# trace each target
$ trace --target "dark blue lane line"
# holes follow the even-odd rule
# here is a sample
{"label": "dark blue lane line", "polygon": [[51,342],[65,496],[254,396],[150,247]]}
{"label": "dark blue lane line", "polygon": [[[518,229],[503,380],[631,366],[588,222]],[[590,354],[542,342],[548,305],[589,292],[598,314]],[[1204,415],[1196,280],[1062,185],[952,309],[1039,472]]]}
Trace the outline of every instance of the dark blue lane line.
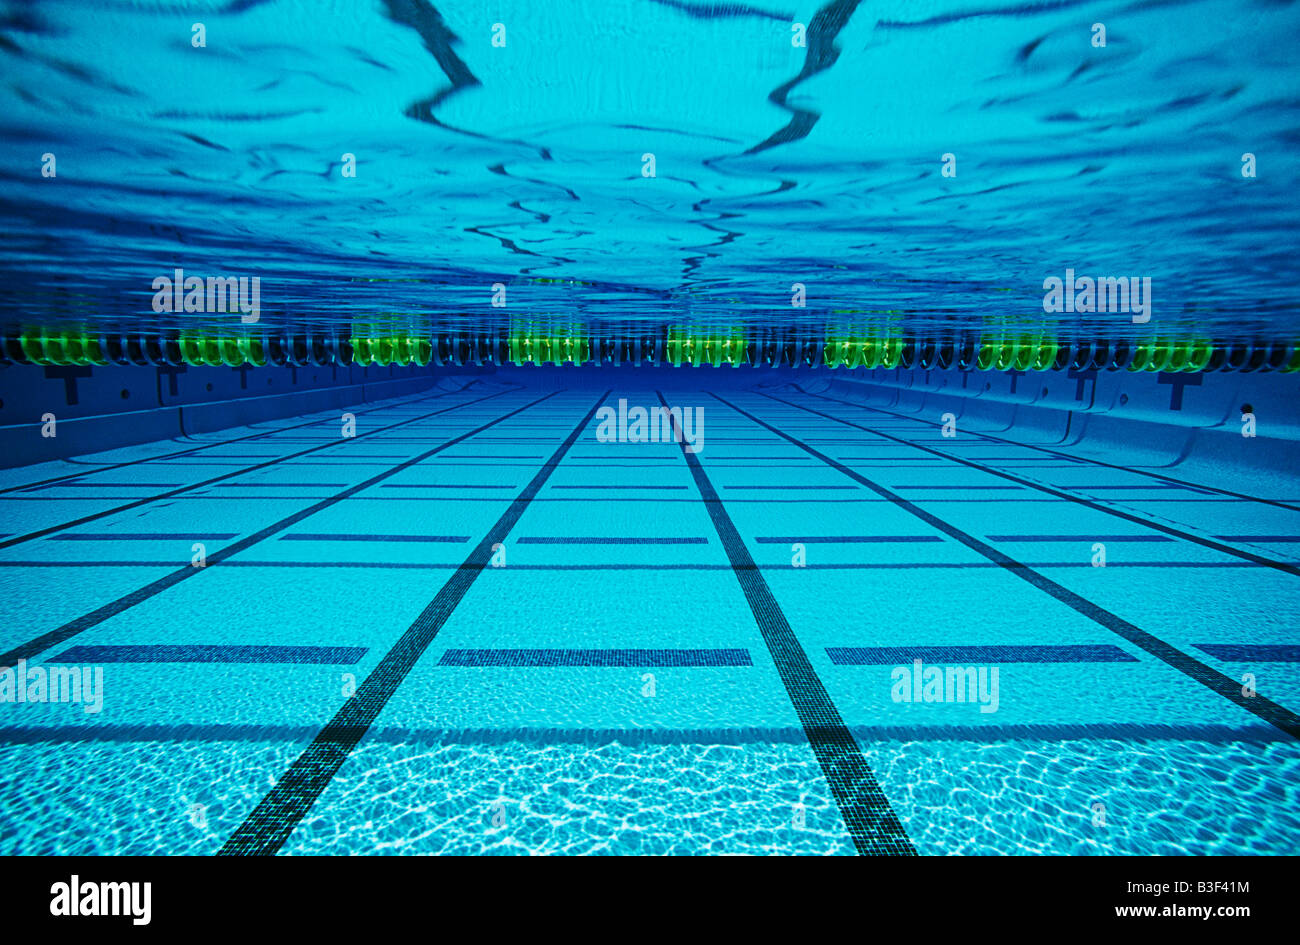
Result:
{"label": "dark blue lane line", "polygon": [[[846,502],[863,503],[878,503],[883,501],[874,497],[852,498],[847,497],[819,499],[815,498],[755,498],[749,499],[732,497],[727,501],[732,504],[753,504],[760,505],[783,504],[842,504]],[[363,501],[375,502],[408,503],[421,501],[441,503],[471,503],[498,502],[502,497],[485,495],[481,497],[457,496],[426,496],[418,495],[385,497],[376,495],[364,497]],[[578,503],[591,503],[591,497],[575,496],[553,496],[543,495],[536,498],[535,502]],[[647,502],[646,497],[627,497],[610,495],[600,497],[600,503],[624,502],[643,504]],[[698,497],[655,497],[654,503],[675,503],[698,504]],[[187,501],[195,501],[225,499],[230,500],[236,497],[200,494],[185,497]],[[1032,501],[1053,502],[1049,499],[1037,500],[1029,499],[1019,501]],[[269,498],[258,497],[255,501],[273,501]]]}
{"label": "dark blue lane line", "polygon": [[1126,542],[1139,543],[1151,543],[1174,542],[1173,538],[1161,535],[1018,535],[990,535],[986,536],[990,541],[1005,542],[1085,542],[1122,543]]}
{"label": "dark blue lane line", "polygon": [[[179,462],[174,465],[192,466],[203,465],[228,465],[232,463],[224,461],[274,458],[275,452],[270,453],[248,454],[234,454],[223,456],[217,456],[205,457],[206,462]],[[377,460],[384,459],[399,459],[404,458],[404,454],[370,454],[354,453],[350,452],[337,455],[329,455],[323,454],[316,457],[316,461],[348,458],[350,459],[354,456]]]}
{"label": "dark blue lane line", "polygon": [[73,488],[98,489],[103,490],[137,488],[163,488],[172,489],[181,487],[185,483],[167,482],[142,482],[138,481],[122,482],[85,482],[77,480],[61,482],[52,486],[42,486],[22,491],[46,491],[54,489]]}
{"label": "dark blue lane line", "polygon": [[0,667],[12,666],[20,659],[31,659],[47,649],[62,644],[72,637],[153,597],[181,582],[208,571],[238,554],[293,525],[429,458],[550,398],[553,393],[532,401],[374,476],[361,483],[312,504],[266,527],[207,556],[207,567],[197,568],[187,564],[140,588],[40,636],[23,643],[0,655]]}
{"label": "dark blue lane line", "polygon": [[891,488],[900,489],[933,491],[931,490],[954,491],[968,491],[1011,490],[1018,490],[1023,487],[1017,486],[987,485],[979,485],[972,484],[968,485],[895,485]]}
{"label": "dark blue lane line", "polygon": [[437,665],[456,667],[614,667],[636,668],[752,666],[752,661],[746,649],[512,649],[448,649]]}
{"label": "dark blue lane line", "polygon": [[[251,466],[221,474],[193,484],[176,487],[168,487],[168,491],[95,512],[70,521],[50,526],[28,533],[0,540],[0,549],[9,547],[143,506],[176,496],[300,457],[327,448],[338,446],[337,441],[311,447]],[[370,431],[357,434],[349,442],[380,434],[386,431],[489,400],[509,392],[504,390],[496,393],[435,410]]]}
{"label": "dark blue lane line", "polygon": [[1244,696],[1240,683],[1050,579],[977,538],[961,530],[832,458],[726,400],[713,392],[712,397],[771,432],[792,443],[880,495],[900,508],[953,538],[1079,613],[1141,648],[1170,666],[1293,737],[1300,738],[1300,716],[1281,705],[1258,694],[1252,697]]}
{"label": "dark blue lane line", "polygon": [[[407,444],[424,444],[428,442],[428,436],[387,436],[380,442],[384,445]],[[301,438],[293,441],[307,443],[320,441],[313,439]],[[498,392],[495,396],[510,393],[518,393],[517,389]],[[548,438],[541,437],[539,438],[527,438],[531,440],[541,440],[545,442],[549,442]],[[483,442],[502,442],[498,440],[486,440]],[[336,442],[331,445],[340,446],[341,442]],[[287,439],[280,442],[290,442]]]}
{"label": "dark blue lane line", "polygon": [[1227,541],[1241,541],[1248,542],[1252,541],[1270,543],[1295,543],[1300,542],[1300,536],[1294,535],[1217,535],[1216,538]]}
{"label": "dark blue lane line", "polygon": [[1077,645],[994,645],[938,646],[850,647],[827,647],[826,652],[835,665],[908,665],[918,658],[926,663],[983,664],[1030,663],[1035,664],[1058,663],[1111,663],[1140,662],[1137,658],[1111,644],[1081,644]]}
{"label": "dark blue lane line", "polygon": [[[795,464],[778,464],[774,463],[764,464],[747,463],[741,462],[734,466],[729,466],[724,462],[711,458],[710,463],[711,468],[720,469],[763,470],[774,469],[808,469],[807,463]],[[655,463],[637,463],[614,460],[607,460],[599,462],[572,462],[572,468],[618,468],[622,469],[643,468],[663,468],[661,464]],[[495,465],[507,465],[505,464],[491,464]]]}
{"label": "dark blue lane line", "polygon": [[[1010,446],[1045,453],[1071,462],[1103,467],[1155,479],[1193,491],[1215,494],[1293,510],[1300,511],[1300,505],[1250,495],[1180,479],[1146,470],[1132,468],[1095,459],[1077,456],[1043,446],[1020,443],[990,434],[971,431],[971,435]],[[863,410],[868,410],[912,422],[940,428],[941,424],[883,409],[804,390],[797,385],[790,385],[804,396],[830,401]],[[970,459],[1000,459],[997,457],[966,457]]]}
{"label": "dark blue lane line", "polygon": [[470,540],[470,536],[369,534],[355,533],[306,533],[294,532],[280,536],[280,541],[309,541],[313,542],[336,541],[393,542],[458,543],[464,543]]}
{"label": "dark blue lane line", "polygon": [[867,536],[806,536],[802,537],[762,536],[755,537],[754,541],[760,544],[829,543],[942,543],[945,539],[936,535],[905,535],[897,536],[869,535]]}
{"label": "dark blue lane line", "polygon": [[490,437],[482,438],[479,442],[488,443],[504,443],[511,444],[534,443],[546,443],[553,442],[553,437],[538,436],[536,437]]}
{"label": "dark blue lane line", "polygon": [[354,665],[366,654],[367,647],[263,645],[216,645],[190,644],[185,645],[76,645],[46,661],[52,663],[205,663],[254,664],[315,664]]}
{"label": "dark blue lane line", "polygon": [[1233,662],[1300,662],[1300,645],[1280,644],[1242,644],[1200,643],[1193,646],[1221,660]]}
{"label": "dark blue lane line", "polygon": [[259,481],[243,483],[225,482],[218,484],[223,488],[316,488],[320,487],[331,488],[340,488],[346,486],[347,482],[281,482]]}
{"label": "dark blue lane line", "polygon": [[[402,504],[418,502],[443,503],[495,503],[503,499],[501,495],[485,493],[481,496],[429,495],[374,495],[364,497],[363,501]],[[845,502],[878,503],[883,501],[875,497],[807,498],[782,499],[778,497],[748,498],[731,497],[728,501],[733,504],[839,504]],[[254,502],[270,504],[285,497],[246,495],[219,495],[207,492],[197,492],[183,497],[187,503],[218,502]],[[577,503],[590,503],[593,498],[577,495],[545,495],[537,497],[536,502]],[[626,502],[643,504],[648,501],[646,497],[608,495],[600,498],[600,502]],[[698,504],[699,498],[686,497],[665,497],[654,498],[655,503],[675,503]],[[294,495],[294,500],[310,496]],[[12,497],[0,501],[18,501]],[[27,501],[51,501],[33,498]],[[1055,500],[1044,499],[1043,503]]]}
{"label": "dark blue lane line", "polygon": [[191,532],[181,533],[150,533],[113,532],[109,533],[70,533],[48,536],[45,541],[150,541],[173,540],[189,541],[200,540],[227,540],[239,537],[237,533]]}
{"label": "dark blue lane line", "polygon": [[[209,558],[207,567],[382,569],[455,569],[461,565],[455,562],[420,562],[309,560],[225,560],[215,563]],[[954,570],[996,568],[1002,566],[992,561],[964,561],[960,562],[922,561],[890,562],[810,562],[803,566],[807,570]],[[687,563],[631,563],[539,564],[511,563],[510,570],[562,571],[569,570],[678,570],[682,571],[735,570],[730,564]],[[175,560],[0,560],[0,568],[120,568],[175,567]],[[1110,561],[1106,568],[1132,569],[1143,568],[1168,569],[1242,569],[1255,567],[1247,562],[1226,562]],[[1094,569],[1091,561],[1024,562],[1027,568]],[[755,570],[781,572],[791,570],[788,561],[769,564],[754,564]]]}
{"label": "dark blue lane line", "polygon": [[[850,732],[803,649],[707,475],[698,457],[678,444],[776,668],[822,770],[855,848],[862,855],[916,855],[916,850],[875,777],[857,741]],[[662,393],[656,392],[663,407],[669,406]]]}
{"label": "dark blue lane line", "polygon": [[[1029,503],[1053,504],[1059,501],[1056,497],[1038,498],[1023,493],[1016,495],[997,498],[933,498],[925,500],[946,505],[963,504],[979,504],[1017,507]],[[751,498],[728,497],[728,504],[746,503],[767,505],[772,503],[803,504],[819,503],[838,504],[847,502],[874,503],[884,501],[874,497],[853,497],[842,496],[833,498],[794,498],[784,499],[777,497]],[[1158,502],[1186,505],[1187,499],[1163,499],[1147,498],[1143,500],[1144,505],[1152,505]],[[539,497],[537,501],[566,501],[585,502],[590,500],[582,498]],[[630,498],[608,497],[600,500],[604,502],[626,501],[633,502],[645,502],[643,498]],[[1206,498],[1199,502],[1236,503],[1236,499],[1224,498]],[[661,498],[655,502],[698,502],[698,499]],[[478,501],[451,499],[447,501]],[[205,495],[197,498],[210,498]]]}
{"label": "dark blue lane line", "polygon": [[[874,496],[853,497],[843,495],[832,498],[800,497],[796,498],[784,498],[773,496],[746,498],[732,496],[727,499],[729,504],[805,504],[877,503],[884,501]],[[946,504],[1022,505],[1028,503],[1051,504],[1060,501],[1053,497],[1039,498],[1023,493],[1014,497],[1008,496],[1000,498],[936,497],[928,501]],[[498,501],[500,496],[479,496],[412,495],[389,496],[368,496],[365,501],[403,503],[423,501],[445,503],[465,503]],[[225,501],[274,501],[272,496],[247,496],[223,495],[210,492],[197,492],[183,496],[188,501],[218,502]],[[590,502],[590,497],[543,495],[534,500],[540,502]],[[645,503],[645,497],[626,497],[610,495],[601,497],[601,502],[624,502]],[[24,501],[39,502],[50,501],[47,497],[1,496],[0,501]],[[665,497],[655,498],[655,502],[699,503],[699,498]],[[1159,502],[1185,504],[1185,499],[1166,500],[1149,498],[1143,500],[1145,506]],[[1234,503],[1238,500],[1226,498],[1205,498],[1200,502]],[[85,502],[106,497],[95,496],[64,500]]]}
{"label": "dark blue lane line", "polygon": [[851,491],[856,490],[856,486],[826,485],[724,485],[724,489],[737,490],[796,491]]}
{"label": "dark blue lane line", "polygon": [[[512,462],[489,461],[479,462],[440,462],[437,466],[441,469],[520,468],[534,469],[540,459],[532,462]],[[376,462],[363,462],[343,461],[320,464],[319,457],[315,457],[311,460],[302,464],[294,464],[298,468],[307,467],[332,471],[343,467],[380,465]],[[603,466],[618,465],[625,465],[607,463]],[[400,486],[405,489],[411,486]],[[413,488],[422,488],[421,485]]]}
{"label": "dark blue lane line", "polygon": [[1300,566],[1281,561],[1195,535],[1162,523],[1152,518],[1120,510],[1058,488],[1039,483],[901,438],[756,390],[758,395],[841,424],[856,428],[951,461],[1056,497],[1208,548],[1292,575],[1300,576]]}
{"label": "dark blue lane line", "polygon": [[1104,490],[1117,491],[1152,490],[1159,490],[1180,489],[1186,491],[1202,492],[1198,490],[1164,483],[1120,485],[1107,484],[1101,485],[1081,483],[1072,483],[1067,485],[1062,485],[1061,488],[1078,489],[1083,489],[1091,491],[1100,491]]}
{"label": "dark blue lane line", "polygon": [[[1007,461],[1020,462],[1040,460],[1040,457],[1028,456],[986,455],[969,455],[965,458],[975,460],[996,461],[1003,462]],[[1055,459],[1077,463],[1084,463],[1084,460],[1062,454]],[[1050,468],[1065,469],[1069,467],[1043,465],[1034,468]],[[897,425],[895,429],[906,429],[901,425]],[[1034,447],[1025,447],[1031,449]]]}
{"label": "dark blue lane line", "polygon": [[13,486],[2,491],[6,493],[22,493],[39,492],[56,485],[62,487],[84,485],[82,481],[89,473],[83,472],[42,482],[20,486]]}
{"label": "dark blue lane line", "polygon": [[664,545],[708,544],[707,537],[650,537],[616,536],[575,537],[561,536],[524,536],[516,539],[516,544],[565,545],[578,544],[589,544],[604,545],[609,544]]}
{"label": "dark blue lane line", "polygon": [[[203,444],[173,453],[99,466],[97,468],[24,484],[0,488],[0,494],[31,489],[36,487],[71,479],[78,479],[104,472],[138,465],[158,462],[240,442],[273,436],[283,432],[319,424],[338,422],[332,417],[319,420],[313,420],[276,429]],[[429,396],[423,392],[411,396],[409,403],[418,403],[462,392],[478,382],[474,380],[462,387],[451,391],[445,391]],[[390,410],[388,406],[379,406],[362,412],[362,416],[382,410]]]}
{"label": "dark blue lane line", "polygon": [[624,484],[590,484],[588,485],[553,485],[549,488],[556,490],[680,490],[687,490],[687,485],[646,485]]}
{"label": "dark blue lane line", "polygon": [[498,520],[350,698],[294,762],[221,848],[218,855],[273,855],[279,851],[438,634],[494,554],[493,545],[505,542],[511,530],[593,418],[611,391],[606,391],[583,417]]}
{"label": "dark blue lane line", "polygon": [[434,489],[467,490],[486,490],[490,489],[497,490],[513,490],[518,487],[514,484],[477,484],[473,483],[431,484],[413,484],[389,483],[383,485],[382,488],[393,489]]}

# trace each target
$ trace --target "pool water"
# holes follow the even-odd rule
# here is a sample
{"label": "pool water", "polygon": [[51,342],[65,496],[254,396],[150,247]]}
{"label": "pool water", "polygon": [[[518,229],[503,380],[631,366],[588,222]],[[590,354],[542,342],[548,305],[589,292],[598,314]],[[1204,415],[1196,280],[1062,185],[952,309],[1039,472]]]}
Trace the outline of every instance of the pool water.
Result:
{"label": "pool water", "polygon": [[[1134,5],[893,0],[771,3],[700,0],[378,0],[321,7],[313,0],[195,5],[164,0],[147,4],[16,4],[0,25],[0,55],[13,79],[0,90],[0,214],[9,250],[0,257],[0,313],[5,321],[207,328],[223,320],[152,310],[152,279],[173,274],[262,278],[261,324],[324,329],[378,318],[451,329],[543,320],[639,328],[678,321],[753,326],[894,317],[921,332],[1025,317],[1065,338],[1129,332],[1293,337],[1300,298],[1300,263],[1292,249],[1300,212],[1294,189],[1299,8],[1292,4],[1223,0]],[[1087,275],[1151,277],[1154,320],[1140,328],[1109,313],[1043,313],[1043,281],[1070,268]],[[806,286],[807,308],[791,310],[794,283]],[[504,308],[493,305],[495,284],[507,286]]]}
{"label": "pool water", "polygon": [[1230,0],[1119,4],[889,0],[436,0],[0,3],[0,854],[1124,854],[1295,854],[1300,838],[1300,253],[1296,177],[1300,4]]}
{"label": "pool water", "polygon": [[[0,577],[10,607],[0,643],[13,654],[35,639],[34,663],[102,665],[102,711],[71,704],[7,704],[0,736],[0,848],[6,853],[575,853],[854,854],[856,842],[817,746],[834,740],[835,722],[805,726],[804,712],[830,710],[903,837],[874,820],[856,839],[867,845],[897,841],[921,854],[1175,854],[1295,852],[1300,749],[1289,734],[917,516],[925,512],[1234,681],[1250,667],[1261,695],[1300,709],[1295,663],[1219,658],[1215,645],[1295,644],[1296,577],[1161,533],[955,461],[960,458],[1196,534],[1226,529],[1294,568],[1295,512],[1212,493],[1240,480],[1202,480],[1203,491],[1166,487],[1145,474],[1180,475],[1177,462],[1106,468],[1120,457],[1028,439],[1023,447],[970,435],[943,440],[927,419],[767,375],[766,384],[664,395],[706,404],[703,448],[689,460],[677,443],[601,443],[594,412],[603,403],[657,404],[655,387],[550,389],[501,380],[513,373],[364,407],[355,439],[339,439],[336,413],[202,436],[183,443],[157,443],[3,473],[5,519],[12,537],[140,501],[137,507],[2,549]],[[891,646],[941,663],[998,667],[997,702],[896,701],[893,672],[911,659],[860,655]],[[906,502],[897,504],[809,452],[813,449]],[[153,502],[148,497],[228,472],[231,478]],[[240,472],[314,444],[319,452]],[[193,542],[206,544],[207,566],[192,566]],[[1095,541],[1108,544],[1107,566],[1093,566]],[[79,477],[13,490],[73,470]],[[355,738],[340,729],[374,717]],[[1063,645],[1076,661],[1049,661]]]}

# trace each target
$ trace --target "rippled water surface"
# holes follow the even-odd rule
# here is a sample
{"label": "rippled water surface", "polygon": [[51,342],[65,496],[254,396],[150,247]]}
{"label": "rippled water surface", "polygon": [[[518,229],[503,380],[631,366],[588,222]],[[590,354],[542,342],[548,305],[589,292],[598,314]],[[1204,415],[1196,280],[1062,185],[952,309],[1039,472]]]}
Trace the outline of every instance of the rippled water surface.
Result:
{"label": "rippled water surface", "polygon": [[[797,319],[817,323],[886,312],[919,328],[1042,315],[1043,279],[1074,267],[1080,274],[1150,276],[1160,330],[1289,336],[1297,328],[1297,180],[1300,5],[1274,2],[993,3],[968,0],[709,3],[704,0],[583,0],[470,3],[269,1],[223,3],[8,3],[0,17],[0,219],[6,247],[0,267],[4,319],[152,321],[150,280],[179,266],[191,273],[261,275],[267,324],[337,326],[380,313],[464,326],[540,315],[622,323],[791,321],[790,285],[806,284],[810,306]],[[1053,315],[1061,333],[1135,331],[1126,317]],[[508,310],[490,307],[492,284],[509,287]],[[56,155],[57,178],[40,176],[45,153]],[[1242,178],[1244,153],[1256,155],[1257,178]],[[1105,48],[1092,46],[1094,22],[1107,27]],[[343,177],[344,154],[356,156],[356,178]],[[203,23],[206,47],[192,45],[192,24]],[[956,177],[940,174],[943,155],[954,155]]]}

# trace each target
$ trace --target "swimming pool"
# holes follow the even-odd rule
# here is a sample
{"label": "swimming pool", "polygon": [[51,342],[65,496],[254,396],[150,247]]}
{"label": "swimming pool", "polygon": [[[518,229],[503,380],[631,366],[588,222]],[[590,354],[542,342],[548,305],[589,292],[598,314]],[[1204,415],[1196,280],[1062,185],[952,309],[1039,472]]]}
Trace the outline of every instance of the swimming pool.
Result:
{"label": "swimming pool", "polygon": [[[945,440],[920,416],[783,384],[693,394],[708,405],[700,446],[599,442],[596,413],[609,391],[531,389],[488,380],[367,406],[354,439],[339,440],[334,415],[281,431],[271,424],[173,443],[113,450],[66,478],[29,488],[34,469],[5,473],[4,585],[16,608],[0,645],[44,665],[101,665],[103,705],[9,704],[3,740],[5,852],[186,853],[846,853],[891,845],[921,853],[1287,853],[1296,837],[1296,739],[1188,675],[1204,668],[1232,679],[1253,667],[1261,693],[1292,707],[1300,693],[1294,662],[1295,538],[1275,534],[1287,511],[1151,478],[1179,474],[1164,462],[1114,470],[1083,450],[970,436]],[[898,670],[926,664],[998,670],[964,701],[898,698]],[[1166,533],[1182,529],[1286,564],[1280,572]],[[622,388],[629,403],[656,403],[655,389]],[[205,545],[205,567],[192,564],[194,543]],[[1094,566],[1098,541],[1109,548],[1105,567]],[[1120,516],[1150,517],[1161,532]]]}
{"label": "swimming pool", "polygon": [[0,271],[0,854],[540,854],[1063,855],[1294,854],[1300,834],[1300,483],[1300,333],[1294,185],[1294,6],[1216,2],[1117,7],[830,2],[806,7],[680,2],[438,4],[389,0],[322,12],[304,3],[13,6],[0,28],[14,80],[5,88],[0,207],[9,246]]}

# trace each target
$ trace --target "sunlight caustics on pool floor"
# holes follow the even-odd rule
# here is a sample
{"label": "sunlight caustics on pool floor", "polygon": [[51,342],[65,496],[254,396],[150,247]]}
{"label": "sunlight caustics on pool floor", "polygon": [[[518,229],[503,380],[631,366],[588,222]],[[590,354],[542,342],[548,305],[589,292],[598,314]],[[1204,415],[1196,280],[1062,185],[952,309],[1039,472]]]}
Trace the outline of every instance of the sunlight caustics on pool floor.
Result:
{"label": "sunlight caustics on pool floor", "polygon": [[[339,439],[337,412],[267,424],[0,472],[0,582],[11,605],[0,635],[0,666],[101,668],[100,705],[32,701],[5,705],[0,730],[0,850],[6,853],[1288,853],[1300,832],[1300,676],[1295,673],[1299,495],[1242,496],[1230,481],[1177,482],[1178,467],[1147,468],[1054,442],[942,436],[926,419],[781,382],[702,393],[643,386],[546,390],[492,378],[357,408],[356,437]],[[707,405],[698,453],[676,443],[602,443],[597,409],[618,403]],[[897,676],[915,665],[989,670],[966,702],[900,698]]]}

